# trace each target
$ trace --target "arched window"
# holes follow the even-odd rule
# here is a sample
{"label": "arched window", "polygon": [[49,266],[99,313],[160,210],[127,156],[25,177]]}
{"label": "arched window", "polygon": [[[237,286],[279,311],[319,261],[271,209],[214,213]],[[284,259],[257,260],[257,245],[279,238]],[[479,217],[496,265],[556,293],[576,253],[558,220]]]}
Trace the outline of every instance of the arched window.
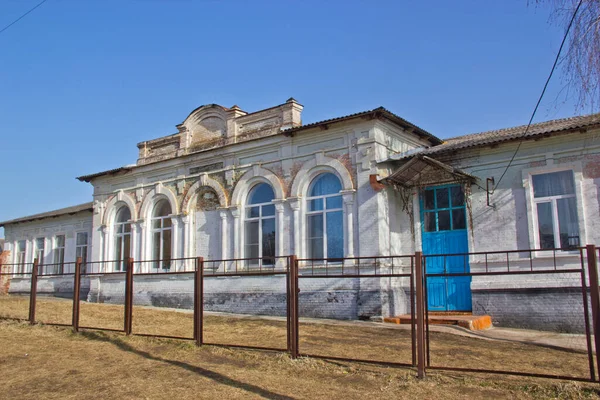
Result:
{"label": "arched window", "polygon": [[131,212],[127,206],[122,206],[117,212],[115,219],[114,228],[115,235],[114,240],[115,260],[117,260],[115,268],[116,271],[126,271],[126,259],[131,256],[131,223],[129,222],[131,219]]}
{"label": "arched window", "polygon": [[275,218],[275,206],[272,202],[274,198],[274,192],[271,186],[265,183],[261,183],[253,187],[249,194],[246,208],[245,223],[245,258],[253,258],[248,263],[257,265],[261,259],[263,265],[272,265],[274,262],[276,237]]}
{"label": "arched window", "polygon": [[170,215],[172,213],[170,204],[165,198],[157,202],[154,207],[151,218],[152,240],[152,249],[153,269],[170,269],[171,263],[172,223]]}
{"label": "arched window", "polygon": [[317,176],[310,185],[307,200],[307,245],[309,258],[320,259],[327,258],[343,258],[344,231],[343,233],[343,203],[340,191],[342,187],[341,183],[337,176],[332,173],[324,173]]}

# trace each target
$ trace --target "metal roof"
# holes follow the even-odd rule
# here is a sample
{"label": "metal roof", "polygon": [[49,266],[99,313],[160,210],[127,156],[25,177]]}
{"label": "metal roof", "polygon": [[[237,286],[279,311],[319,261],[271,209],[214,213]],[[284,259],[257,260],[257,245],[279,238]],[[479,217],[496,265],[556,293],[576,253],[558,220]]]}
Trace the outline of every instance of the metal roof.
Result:
{"label": "metal roof", "polygon": [[76,178],[80,181],[84,182],[89,182],[93,179],[100,176],[112,174],[113,175],[122,172],[127,172],[134,168],[132,167],[120,167],[113,169],[104,171],[92,174],[86,175],[81,176]]}
{"label": "metal roof", "polygon": [[394,184],[406,187],[410,187],[417,186],[422,173],[427,167],[432,167],[438,170],[444,171],[458,180],[476,181],[475,177],[461,170],[424,155],[417,155],[417,156],[407,161],[393,173],[389,176],[381,180],[382,183],[387,184]]}
{"label": "metal roof", "polygon": [[418,151],[413,150],[409,153],[403,153],[392,156],[391,159],[399,160],[412,157],[416,154],[428,155],[432,155],[450,152],[468,148],[479,147],[523,139],[530,140],[554,134],[566,133],[578,130],[589,129],[595,127],[600,127],[600,113],[547,121],[530,125],[529,130],[526,125],[472,134],[446,139],[442,144],[428,148],[423,148]]}
{"label": "metal roof", "polygon": [[0,223],[0,227],[7,225],[28,222],[41,219],[57,217],[64,215],[71,215],[79,212],[88,211],[93,212],[93,203],[91,202],[81,204],[56,210],[37,214],[6,221]]}
{"label": "metal roof", "polygon": [[427,138],[432,144],[439,144],[443,141],[432,134],[391,112],[383,107],[379,107],[374,109],[339,117],[320,121],[283,130],[281,133],[285,135],[289,135],[299,131],[310,129],[312,128],[345,121],[357,118],[366,117],[377,118],[384,117],[405,128],[411,129],[413,133],[423,138]]}

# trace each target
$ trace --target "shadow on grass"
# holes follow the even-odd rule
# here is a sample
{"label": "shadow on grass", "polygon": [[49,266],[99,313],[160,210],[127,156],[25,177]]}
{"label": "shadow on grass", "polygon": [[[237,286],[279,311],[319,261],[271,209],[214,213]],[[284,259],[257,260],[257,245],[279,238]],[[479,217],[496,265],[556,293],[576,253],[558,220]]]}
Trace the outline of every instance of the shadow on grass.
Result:
{"label": "shadow on grass", "polygon": [[114,345],[121,350],[136,354],[147,359],[164,363],[179,367],[207,378],[219,383],[233,387],[239,388],[269,399],[279,399],[284,400],[295,398],[275,393],[254,385],[235,380],[219,373],[204,368],[180,361],[172,360],[155,356],[148,352],[137,349],[131,346],[118,338],[114,338],[102,333],[94,332],[80,332],[80,334],[88,339],[109,343]]}

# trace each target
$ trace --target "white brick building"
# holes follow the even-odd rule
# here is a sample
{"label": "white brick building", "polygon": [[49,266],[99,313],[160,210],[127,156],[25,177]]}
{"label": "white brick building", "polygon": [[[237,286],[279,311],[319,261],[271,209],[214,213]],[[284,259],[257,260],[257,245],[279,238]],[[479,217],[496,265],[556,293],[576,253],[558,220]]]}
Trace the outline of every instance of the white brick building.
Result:
{"label": "white brick building", "polygon": [[[162,260],[137,264],[138,272],[180,270],[187,265],[180,258],[203,256],[206,260],[252,258],[254,263],[277,263],[269,258],[294,254],[301,258],[343,258],[413,254],[417,251],[451,253],[557,247],[561,264],[575,265],[579,260],[570,248],[600,241],[594,226],[600,223],[598,193],[600,174],[600,114],[532,125],[525,137],[523,127],[442,140],[382,108],[305,125],[301,121],[302,105],[290,98],[286,103],[252,113],[212,104],[197,108],[178,126],[175,134],[140,143],[137,164],[77,178],[94,186],[93,207],[84,204],[78,212],[58,212],[4,222],[7,249],[12,251],[13,263],[30,262],[39,251],[37,238],[44,237],[43,257],[49,262],[62,247],[65,261],[82,252],[83,230],[88,236],[87,258],[91,262],[107,261],[103,268],[117,272],[125,267],[119,260],[131,255],[135,260]],[[309,312],[314,315],[352,318],[406,313],[405,282],[393,282],[388,278],[337,283],[313,281],[305,291],[314,294]],[[493,312],[485,303],[492,292],[502,294],[510,307],[511,291],[551,288],[556,284],[535,276],[519,280],[479,278],[452,283],[464,294],[453,300],[442,290],[440,302],[430,302],[431,310]],[[257,295],[244,312],[280,313],[279,300],[264,303],[257,294],[271,290],[277,279],[259,278],[253,283],[222,280],[211,282],[220,310],[240,311],[235,292]],[[188,306],[191,282],[181,278],[169,296],[164,296],[165,278],[150,278],[143,284],[146,304]],[[89,295],[95,299],[110,297],[108,282],[104,286],[91,282]],[[348,305],[345,312],[326,312],[331,296]],[[472,255],[466,262],[471,270],[480,267],[480,260]],[[487,202],[489,193],[506,169],[505,175]],[[506,168],[517,147],[521,146],[510,167]],[[535,263],[544,263],[544,257],[536,253]]]}

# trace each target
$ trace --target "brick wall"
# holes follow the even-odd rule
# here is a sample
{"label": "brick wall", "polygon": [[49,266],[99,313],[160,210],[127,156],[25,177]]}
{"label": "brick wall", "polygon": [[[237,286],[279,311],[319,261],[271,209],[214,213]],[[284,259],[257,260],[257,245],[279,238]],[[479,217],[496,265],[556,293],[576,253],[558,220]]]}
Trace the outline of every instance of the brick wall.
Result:
{"label": "brick wall", "polygon": [[[299,280],[299,312],[301,317],[344,319],[368,318],[372,316],[386,316],[403,309],[399,304],[405,297],[405,289],[395,285],[390,286],[385,278],[313,278]],[[205,310],[245,314],[284,316],[286,312],[286,284],[284,275],[269,277],[206,277],[204,284],[204,298]],[[193,275],[173,276],[134,276],[134,304],[140,305],[189,309],[193,308]],[[124,277],[107,275],[102,277],[91,278],[88,301],[123,304],[124,300]]]}

